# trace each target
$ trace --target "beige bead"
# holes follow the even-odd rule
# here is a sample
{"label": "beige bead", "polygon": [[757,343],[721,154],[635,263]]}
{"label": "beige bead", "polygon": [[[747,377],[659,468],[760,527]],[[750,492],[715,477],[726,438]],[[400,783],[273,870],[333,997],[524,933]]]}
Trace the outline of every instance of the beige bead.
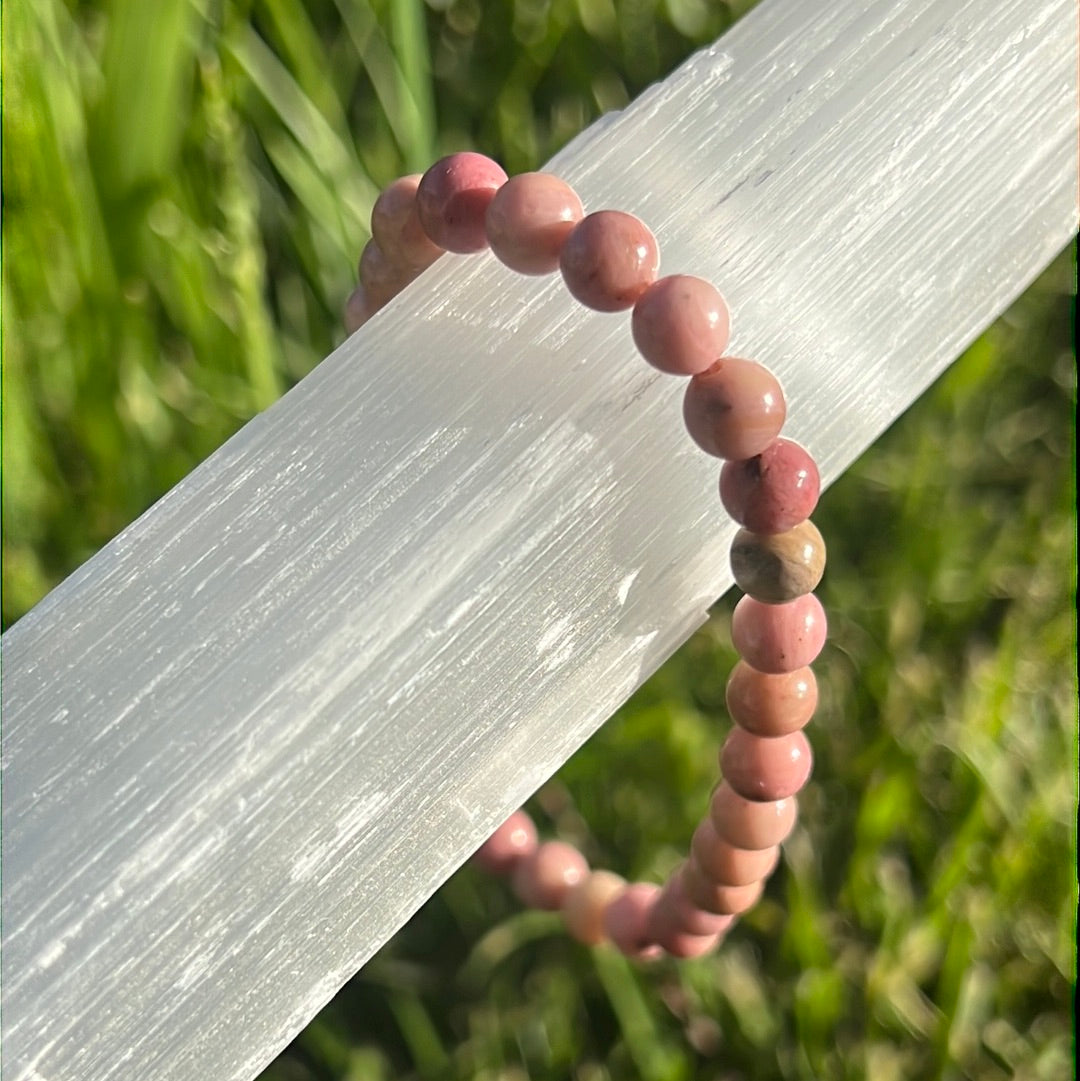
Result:
{"label": "beige bead", "polygon": [[627,884],[623,878],[611,872],[601,870],[594,871],[567,891],[561,906],[562,916],[568,930],[573,937],[587,945],[597,945],[605,939],[604,914],[607,906],[625,890]]}
{"label": "beige bead", "polygon": [[820,533],[809,519],[787,531],[776,534],[759,534],[740,528],[734,539],[730,552],[731,566],[736,583],[743,592],[763,603],[782,604],[812,592],[821,580],[825,565],[825,543]]}

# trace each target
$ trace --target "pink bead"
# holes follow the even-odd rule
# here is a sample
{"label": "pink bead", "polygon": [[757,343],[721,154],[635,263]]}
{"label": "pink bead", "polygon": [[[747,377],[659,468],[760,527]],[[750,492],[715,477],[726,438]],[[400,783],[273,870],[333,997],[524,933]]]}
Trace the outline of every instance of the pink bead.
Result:
{"label": "pink bead", "polygon": [[780,851],[778,846],[757,850],[748,850],[734,847],[718,835],[709,818],[705,818],[698,826],[693,836],[691,847],[691,858],[694,864],[706,878],[719,885],[734,886],[749,885],[768,877],[776,866]]}
{"label": "pink bead", "polygon": [[344,309],[344,322],[348,335],[352,334],[374,314],[376,309],[371,303],[363,286],[357,286],[348,297]]}
{"label": "pink bead", "polygon": [[716,932],[703,935],[693,934],[683,929],[670,902],[665,902],[665,893],[661,892],[657,897],[647,919],[647,935],[672,956],[684,959],[697,957],[709,952],[717,947],[722,935]]}
{"label": "pink bead", "polygon": [[657,903],[658,914],[653,918],[658,925],[663,919],[669,919],[673,930],[696,936],[726,933],[734,920],[731,915],[722,915],[703,910],[692,901],[687,893],[684,878],[689,864],[685,864],[667,882]]}
{"label": "pink bead", "polygon": [[812,767],[812,754],[810,745],[801,731],[774,738],[761,738],[736,727],[729,735],[722,750],[720,762],[723,777],[737,793],[749,799],[763,801],[779,800],[795,795],[807,783]]}
{"label": "pink bead", "polygon": [[444,251],[425,234],[419,219],[416,204],[416,194],[421,178],[418,173],[396,179],[379,195],[372,209],[371,220],[372,237],[390,261],[417,273],[430,266]]}
{"label": "pink bead", "polygon": [[630,309],[655,279],[659,265],[659,250],[654,236],[638,218],[626,213],[608,210],[589,214],[577,224],[566,239],[560,257],[560,268],[568,290],[582,304],[597,311],[614,312]]}
{"label": "pink bead", "polygon": [[370,303],[380,308],[390,301],[416,277],[415,272],[403,268],[389,261],[375,241],[371,240],[365,245],[359,263],[359,277]]}
{"label": "pink bead", "polygon": [[597,945],[604,940],[604,917],[606,909],[613,900],[624,892],[627,883],[619,876],[609,871],[593,871],[568,891],[562,902],[561,911],[567,929],[574,938],[586,945]]}
{"label": "pink bead", "polygon": [[765,534],[782,533],[794,527],[808,518],[816,506],[820,491],[820,477],[815,462],[801,446],[787,439],[776,439],[759,454],[742,460],[725,462],[720,474],[719,488],[722,503],[734,520],[753,532]]}
{"label": "pink bead", "polygon": [[711,455],[730,460],[750,458],[763,452],[779,433],[786,417],[786,403],[779,383],[771,372],[755,361],[725,356],[714,363],[711,368],[694,376],[688,384],[684,399],[683,414],[687,430],[698,446]]}
{"label": "pink bead", "polygon": [[732,617],[732,641],[736,649],[747,663],[758,671],[773,674],[793,671],[811,663],[820,653],[827,635],[827,620],[821,604],[813,594],[807,594],[785,604],[767,604],[745,595],[737,604]]}
{"label": "pink bead", "polygon": [[521,860],[532,855],[538,847],[537,831],[533,822],[526,812],[519,810],[511,815],[478,849],[473,858],[476,864],[489,873],[500,874],[510,874]]}
{"label": "pink bead", "polygon": [[667,374],[690,376],[708,370],[722,355],[729,341],[730,323],[728,308],[718,290],[709,281],[689,275],[672,275],[658,280],[643,293],[634,306],[631,323],[634,341],[645,360]]}
{"label": "pink bead", "polygon": [[419,184],[416,195],[419,219],[428,237],[436,244],[449,251],[464,254],[482,251],[488,247],[485,225],[486,212],[496,192],[508,180],[505,171],[493,160],[477,153],[461,152],[444,157],[425,172]]}
{"label": "pink bead", "polygon": [[514,890],[523,903],[531,907],[552,911],[559,909],[568,891],[584,879],[589,872],[587,861],[575,848],[562,842],[550,841],[542,844],[530,855],[521,860],[514,869],[512,883]]}
{"label": "pink bead", "polygon": [[691,863],[686,868],[684,874],[685,889],[689,901],[705,912],[731,917],[744,913],[754,906],[760,898],[764,888],[764,880],[741,886],[728,886],[715,883],[706,877]]}
{"label": "pink bead", "polygon": [[658,957],[661,951],[648,936],[647,923],[660,887],[650,883],[633,883],[607,905],[604,912],[603,923],[605,933],[612,943],[625,955],[635,959],[646,960]]}
{"label": "pink bead", "polygon": [[711,800],[709,811],[711,821],[718,835],[734,847],[752,850],[766,849],[781,843],[793,829],[797,816],[797,801],[793,798],[764,802],[749,800],[735,792],[725,781],[718,787]]}
{"label": "pink bead", "polygon": [[532,172],[511,177],[497,192],[486,211],[486,234],[492,251],[501,262],[519,273],[531,275],[545,274],[558,269],[560,254],[567,237],[584,213],[580,199],[571,187],[559,178],[546,173]]}
{"label": "pink bead", "polygon": [[739,661],[729,677],[726,693],[727,708],[732,718],[739,726],[756,735],[766,737],[779,737],[801,729],[813,716],[818,700],[817,682],[811,668],[805,667],[781,674],[768,674],[753,668],[744,661]]}

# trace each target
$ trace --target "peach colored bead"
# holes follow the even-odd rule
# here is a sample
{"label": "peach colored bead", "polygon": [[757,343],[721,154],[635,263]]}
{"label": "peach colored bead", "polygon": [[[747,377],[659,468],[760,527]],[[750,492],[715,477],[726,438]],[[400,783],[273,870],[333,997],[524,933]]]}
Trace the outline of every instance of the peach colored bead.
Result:
{"label": "peach colored bead", "polygon": [[443,249],[434,243],[423,230],[416,208],[416,192],[421,179],[420,174],[411,174],[397,179],[385,188],[376,200],[371,213],[371,236],[391,262],[415,272],[421,271],[429,266],[443,253]]}
{"label": "peach colored bead", "polygon": [[604,909],[603,921],[604,931],[608,939],[626,956],[640,960],[650,960],[661,956],[661,950],[648,936],[647,923],[660,888],[652,883],[632,883]]}
{"label": "peach colored bead", "polygon": [[720,915],[734,916],[744,913],[754,906],[761,897],[764,887],[764,880],[741,886],[727,886],[718,884],[708,879],[691,862],[684,874],[685,889],[689,901],[703,911]]}
{"label": "peach colored bead", "polygon": [[793,796],[805,786],[812,769],[812,750],[802,731],[774,738],[761,738],[736,727],[728,736],[720,756],[721,771],[724,778],[738,794],[748,799],[763,801],[773,801]]}
{"label": "peach colored bead", "polygon": [[562,842],[550,841],[542,844],[530,855],[520,861],[513,871],[512,885],[516,894],[528,906],[551,911],[559,909],[568,891],[584,879],[589,872],[587,861],[575,848]]}
{"label": "peach colored bead", "polygon": [[696,936],[726,933],[734,921],[732,916],[705,911],[695,904],[688,895],[684,878],[690,864],[684,864],[666,883],[657,902],[658,912],[655,918],[658,925],[663,919],[669,919],[673,925],[672,929]]}
{"label": "peach colored bead", "polygon": [[693,836],[691,846],[691,860],[704,876],[718,885],[735,886],[749,885],[770,875],[778,862],[780,850],[778,846],[757,850],[747,850],[733,846],[718,835],[710,819],[706,817],[698,826]]}
{"label": "peach colored bead", "polygon": [[461,152],[444,157],[423,174],[416,193],[417,214],[425,232],[434,243],[449,251],[464,254],[482,251],[488,247],[485,225],[486,212],[496,192],[508,180],[505,171],[493,160],[477,153]]}
{"label": "peach colored bead", "polygon": [[581,882],[570,888],[562,902],[561,911],[567,929],[574,938],[586,945],[596,945],[604,940],[604,913],[609,904],[626,889],[626,882],[622,877],[603,870],[590,872]]}
{"label": "peach colored bead", "polygon": [[689,275],[673,275],[660,279],[647,288],[634,305],[631,322],[634,341],[645,360],[660,371],[675,375],[690,376],[706,370],[721,357],[728,343],[730,331],[729,311],[719,291],[709,281]]}
{"label": "peach colored bead", "polygon": [[716,948],[722,936],[716,932],[703,935],[692,934],[682,928],[671,905],[664,902],[664,894],[662,891],[655,900],[647,920],[647,935],[673,957],[685,959],[701,956]]}
{"label": "peach colored bead", "polygon": [[390,301],[415,278],[416,274],[389,261],[385,254],[375,241],[371,240],[364,246],[359,263],[359,276],[370,302],[380,308]]}
{"label": "peach colored bead", "polygon": [[512,177],[497,191],[486,211],[486,234],[492,251],[501,262],[516,272],[529,275],[547,274],[558,269],[560,254],[569,234],[584,213],[580,199],[571,187],[560,179],[550,174],[531,172]]}
{"label": "peach colored bead", "polygon": [[747,596],[741,599],[734,610],[732,621],[732,641],[736,649],[748,664],[759,671],[772,674],[787,672],[806,666],[818,656],[824,644],[827,633],[827,620],[821,604],[813,594],[807,594],[785,604],[766,604]]}
{"label": "peach colored bead", "polygon": [[732,718],[739,726],[756,735],[767,737],[779,737],[803,728],[813,716],[818,700],[817,681],[811,668],[805,667],[781,674],[768,674],[753,668],[744,661],[739,661],[732,671],[727,684],[726,695],[727,708]]}
{"label": "peach colored bead", "polygon": [[758,534],[742,528],[735,534],[730,551],[730,561],[736,584],[747,594],[765,603],[781,604],[813,591],[821,580],[826,562],[825,542],[812,521],[806,520],[786,532],[772,534]]}
{"label": "peach colored bead", "polygon": [[797,802],[793,797],[775,801],[761,802],[747,799],[739,794],[725,781],[716,790],[710,803],[709,816],[718,835],[734,847],[752,850],[771,848],[785,840],[793,828],[797,817]]}
{"label": "peach colored bead", "polygon": [[489,873],[498,874],[509,874],[521,860],[532,855],[538,847],[537,829],[526,811],[518,810],[499,826],[477,851],[473,858],[476,864]]}
{"label": "peach colored bead", "polygon": [[349,335],[354,333],[374,314],[376,309],[371,303],[363,286],[357,286],[348,296],[344,309],[344,324]]}
{"label": "peach colored bead", "polygon": [[820,476],[813,458],[800,446],[792,441],[782,438],[773,441],[762,453],[746,459],[726,462],[721,470],[719,488],[722,503],[735,521],[756,533],[782,533],[808,518],[816,506],[820,491]]}
{"label": "peach colored bead", "polygon": [[684,397],[683,414],[687,431],[698,446],[711,455],[726,459],[746,459],[762,453],[781,431],[786,415],[786,403],[779,383],[770,371],[754,361],[732,357],[723,357],[707,370],[696,375],[690,380]]}
{"label": "peach colored bead", "polygon": [[630,309],[655,279],[659,265],[659,248],[653,235],[639,218],[623,212],[606,210],[589,214],[577,224],[566,239],[560,257],[560,269],[569,291],[581,304],[598,311],[613,312]]}

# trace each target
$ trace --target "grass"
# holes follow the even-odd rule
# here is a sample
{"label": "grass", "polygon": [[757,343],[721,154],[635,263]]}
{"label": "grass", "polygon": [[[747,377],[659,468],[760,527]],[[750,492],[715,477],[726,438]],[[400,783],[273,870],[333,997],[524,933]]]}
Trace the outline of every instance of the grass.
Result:
{"label": "grass", "polygon": [[[551,916],[519,912],[505,888],[463,868],[266,1072],[266,1081],[394,1078],[837,1078],[1044,1079],[1067,1077],[1073,1061],[1076,765],[1074,427],[1075,388],[1069,331],[1073,262],[1063,257],[827,495],[817,516],[832,553],[823,592],[833,634],[821,667],[824,706],[812,729],[817,765],[795,836],[765,898],[715,959],[641,969],[567,941]],[[468,145],[496,154],[512,172],[535,166],[602,110],[619,106],[750,6],[671,0],[452,1],[210,0],[41,0],[5,11],[4,228],[3,609],[6,626],[330,350],[377,186],[449,149]],[[723,734],[730,603],[723,601],[709,624],[537,795],[531,807],[544,828],[581,844],[592,859],[632,876],[660,876],[678,859],[715,779],[715,748]]]}

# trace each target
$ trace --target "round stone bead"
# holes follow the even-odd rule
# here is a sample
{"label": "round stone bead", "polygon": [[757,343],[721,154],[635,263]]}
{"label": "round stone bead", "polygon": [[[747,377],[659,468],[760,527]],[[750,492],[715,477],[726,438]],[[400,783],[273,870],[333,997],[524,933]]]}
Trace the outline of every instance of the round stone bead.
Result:
{"label": "round stone bead", "polygon": [[741,849],[758,850],[770,848],[781,843],[793,829],[797,816],[797,801],[793,798],[764,802],[749,800],[739,794],[725,781],[716,790],[710,803],[709,815],[717,834],[733,846]]}
{"label": "round stone bead", "polygon": [[626,956],[640,960],[655,959],[661,955],[661,950],[649,936],[648,923],[656,899],[660,892],[660,887],[650,883],[634,883],[629,885],[605,907],[603,915],[603,929],[608,939]]}
{"label": "round stone bead", "polygon": [[587,945],[596,945],[604,940],[604,913],[607,906],[626,889],[626,881],[619,876],[609,871],[592,871],[581,881],[569,889],[564,898],[561,907],[563,919],[570,934],[579,941]]}
{"label": "round stone bead", "polygon": [[731,565],[736,584],[747,594],[764,603],[781,604],[813,591],[819,583],[824,571],[826,558],[824,540],[815,525],[808,519],[784,533],[762,534],[740,529],[733,540],[730,552]]}
{"label": "round stone bead", "polygon": [[568,891],[582,881],[589,873],[588,865],[584,857],[573,846],[557,841],[550,841],[542,844],[530,855],[520,861],[514,869],[512,883],[515,893],[528,906],[554,912],[560,908]]}
{"label": "round stone bead", "polygon": [[371,229],[372,237],[389,260],[397,265],[417,273],[431,265],[444,252],[424,232],[417,213],[416,194],[421,178],[420,174],[412,174],[397,179],[385,188],[376,200],[371,213]]}
{"label": "round stone bead", "polygon": [[820,653],[827,635],[827,621],[821,604],[813,594],[807,594],[785,604],[766,604],[747,596],[738,601],[732,617],[732,641],[737,651],[750,666],[761,672],[775,674],[794,671],[811,663]]}
{"label": "round stone bead", "polygon": [[729,886],[717,884],[706,877],[691,863],[687,867],[684,873],[684,878],[686,893],[690,902],[704,912],[733,917],[747,911],[755,905],[760,898],[764,888],[764,880],[759,880],[750,884],[739,886]]}
{"label": "round stone bead", "polygon": [[533,855],[538,846],[537,832],[534,823],[526,812],[518,810],[496,829],[494,833],[482,844],[473,857],[475,863],[485,871],[496,874],[510,874],[520,861]]}
{"label": "round stone bead", "polygon": [[696,828],[691,845],[691,858],[694,864],[704,876],[719,885],[734,886],[748,885],[768,877],[775,868],[779,857],[779,846],[774,846],[760,850],[747,850],[734,847],[718,835],[710,819],[706,817]]}
{"label": "round stone bead", "polygon": [[779,674],[768,674],[753,668],[744,661],[739,661],[731,672],[726,689],[726,703],[729,714],[740,727],[758,736],[767,737],[780,737],[799,730],[807,724],[816,709],[818,698],[817,682],[811,668],[805,667]]}
{"label": "round stone bead", "polygon": [[496,192],[507,180],[507,174],[497,163],[483,155],[469,152],[451,154],[437,162],[425,172],[417,188],[416,201],[420,223],[428,237],[437,245],[451,252],[466,254],[482,251],[488,247],[485,220],[487,210]]}
{"label": "round stone bead", "polygon": [[722,935],[717,932],[700,935],[684,930],[675,911],[669,902],[665,902],[665,894],[663,890],[658,896],[649,914],[647,925],[649,937],[673,957],[685,959],[701,956],[716,948]]}
{"label": "round stone bead", "polygon": [[361,283],[369,300],[375,307],[380,308],[390,301],[416,277],[416,273],[392,263],[375,241],[371,240],[364,246],[358,266]]}
{"label": "round stone bead", "polygon": [[537,172],[529,172],[512,177],[497,191],[486,211],[486,234],[492,251],[501,262],[516,272],[529,275],[545,274],[558,269],[561,251],[569,234],[584,214],[580,199],[569,185],[553,175]]}
{"label": "round stone bead", "polygon": [[722,776],[738,794],[748,799],[762,801],[774,801],[795,795],[806,784],[812,769],[812,750],[802,731],[774,738],[761,738],[736,727],[728,736],[720,756]]}
{"label": "round stone bead", "polygon": [[728,309],[719,291],[709,281],[689,275],[672,275],[660,279],[647,288],[634,305],[631,322],[634,341],[645,360],[660,371],[673,375],[692,376],[709,368],[722,356],[729,340],[730,320]]}
{"label": "round stone bead", "polygon": [[780,384],[772,373],[755,361],[725,356],[690,380],[684,397],[683,414],[687,431],[700,448],[716,457],[733,460],[750,458],[763,452],[779,433],[786,417],[786,404]]}
{"label": "round stone bead", "polygon": [[376,309],[371,303],[363,286],[359,285],[352,292],[347,299],[344,309],[344,323],[348,334],[351,335],[375,313]]}
{"label": "round stone bead", "polygon": [[[686,863],[666,883],[657,902],[658,909],[663,909],[675,929],[696,936],[726,933],[733,921],[733,917],[729,915],[721,915],[701,909],[690,898],[686,889],[685,876],[690,865]],[[656,918],[658,922],[661,917],[659,911]]]}
{"label": "round stone bead", "polygon": [[575,226],[566,239],[560,255],[560,270],[569,291],[582,305],[601,312],[615,312],[630,309],[655,279],[659,265],[659,250],[653,234],[637,217],[623,212],[606,210],[587,215]]}
{"label": "round stone bead", "polygon": [[808,518],[816,506],[820,491],[820,477],[815,462],[804,449],[792,441],[781,438],[775,440],[759,454],[742,460],[725,462],[720,474],[719,489],[723,506],[735,521],[756,533],[769,534],[785,532]]}

